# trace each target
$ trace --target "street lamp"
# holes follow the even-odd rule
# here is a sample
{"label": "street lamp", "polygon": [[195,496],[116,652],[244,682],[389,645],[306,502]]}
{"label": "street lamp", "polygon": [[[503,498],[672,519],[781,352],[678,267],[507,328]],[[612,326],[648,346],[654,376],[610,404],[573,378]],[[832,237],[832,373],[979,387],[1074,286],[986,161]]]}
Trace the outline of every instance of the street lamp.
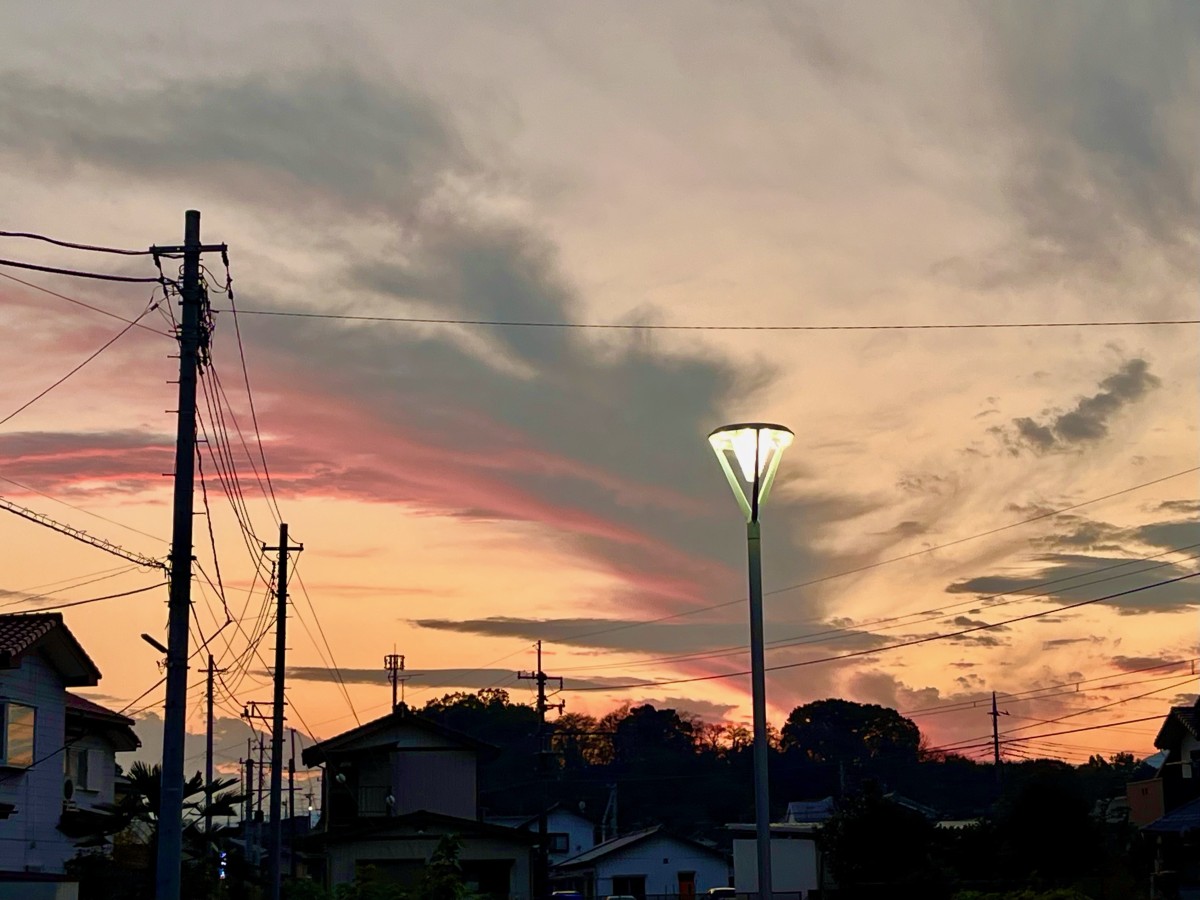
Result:
{"label": "street lamp", "polygon": [[747,521],[751,666],[752,670],[753,745],[758,891],[760,900],[770,900],[772,892],[769,809],[767,737],[759,511],[772,486],[783,452],[793,441],[794,433],[785,427],[768,423],[737,423],[715,429],[708,438]]}

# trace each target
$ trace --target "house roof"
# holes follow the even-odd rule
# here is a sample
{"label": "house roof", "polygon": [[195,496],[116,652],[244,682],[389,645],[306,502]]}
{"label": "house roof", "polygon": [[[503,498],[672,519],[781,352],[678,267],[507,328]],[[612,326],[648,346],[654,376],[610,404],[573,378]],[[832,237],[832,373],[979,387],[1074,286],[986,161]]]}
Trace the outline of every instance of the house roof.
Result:
{"label": "house roof", "polygon": [[100,671],[66,626],[60,613],[18,613],[14,614],[0,614],[0,668],[16,668],[23,657],[34,651],[43,651],[63,678],[65,685],[69,687],[96,686],[101,676]]}
{"label": "house roof", "polygon": [[308,836],[308,841],[314,843],[337,843],[377,837],[382,833],[411,830],[428,832],[430,836],[446,833],[452,833],[462,836],[480,836],[501,839],[528,846],[536,841],[536,835],[520,830],[471,819],[462,818],[424,810],[420,810],[397,816],[381,817],[363,821],[353,827],[314,832]]}
{"label": "house roof", "polygon": [[633,846],[654,836],[660,836],[689,846],[722,859],[726,858],[721,851],[702,843],[670,834],[661,824],[650,828],[624,836],[613,838],[558,864],[556,868],[560,869],[582,867],[591,865],[605,857]]}
{"label": "house roof", "polygon": [[835,811],[835,805],[832,797],[827,797],[820,800],[806,801],[793,801],[788,803],[784,822],[791,823],[817,823],[826,821],[832,817]]}
{"label": "house roof", "polygon": [[[518,828],[530,827],[536,825],[540,817],[539,813],[520,815],[488,815],[484,817],[485,821],[507,827]],[[550,814],[557,811],[574,817],[581,821],[590,825],[596,824],[591,819],[559,802],[556,802],[546,808],[546,813]]]}
{"label": "house roof", "polygon": [[1180,834],[1200,829],[1200,797],[1184,804],[1144,827],[1143,831],[1163,833],[1173,833]]}
{"label": "house roof", "polygon": [[490,756],[499,752],[497,747],[434,721],[411,711],[402,703],[393,712],[305,749],[302,753],[302,760],[308,767],[319,765],[326,761],[328,754],[356,750],[355,744],[368,740],[375,735],[399,724],[403,724],[441,738],[454,745],[451,749],[468,749]]}
{"label": "house roof", "polygon": [[1172,749],[1178,742],[1181,736],[1181,730],[1200,740],[1200,721],[1196,705],[1171,707],[1154,741],[1154,745],[1160,749]]}
{"label": "house roof", "polygon": [[134,720],[111,710],[77,694],[65,692],[68,727],[77,722],[81,724],[85,723],[95,730],[102,731],[117,752],[135,751],[142,745],[134,730]]}

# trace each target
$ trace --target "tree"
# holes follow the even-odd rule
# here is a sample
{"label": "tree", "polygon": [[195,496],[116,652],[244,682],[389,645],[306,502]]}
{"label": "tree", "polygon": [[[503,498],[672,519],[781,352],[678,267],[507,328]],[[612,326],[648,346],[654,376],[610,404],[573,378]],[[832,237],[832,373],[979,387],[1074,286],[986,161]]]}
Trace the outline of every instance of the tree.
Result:
{"label": "tree", "polygon": [[[153,882],[161,804],[161,766],[136,761],[127,772],[128,785],[119,802],[99,805],[96,809],[107,814],[107,820],[99,824],[91,836],[98,841],[113,836],[116,850],[113,861],[103,857],[81,859],[75,871],[81,881],[80,896],[112,900],[124,896],[115,887],[118,881],[129,887],[131,897],[143,897]],[[202,865],[209,859],[213,840],[225,828],[215,825],[212,834],[207,834],[202,827],[206,812],[210,810],[214,819],[237,815],[239,803],[245,798],[232,788],[237,782],[236,778],[216,779],[211,783],[212,805],[207,805],[208,794],[203,776],[198,772],[183,785],[184,844],[190,855]],[[185,896],[202,896],[207,893],[208,877],[184,878]]]}
{"label": "tree", "polygon": [[918,896],[930,900],[949,895],[943,878],[933,861],[934,825],[919,813],[887,800],[874,783],[867,783],[861,792],[844,802],[827,824],[823,835],[832,871],[841,889],[849,897],[876,897],[880,888],[887,887],[889,896]]}
{"label": "tree", "polygon": [[873,704],[863,704],[835,698],[817,701],[796,707],[789,716],[782,730],[782,747],[814,762],[862,762],[868,760],[911,762],[917,759],[921,741],[921,734],[916,724],[892,709]]}

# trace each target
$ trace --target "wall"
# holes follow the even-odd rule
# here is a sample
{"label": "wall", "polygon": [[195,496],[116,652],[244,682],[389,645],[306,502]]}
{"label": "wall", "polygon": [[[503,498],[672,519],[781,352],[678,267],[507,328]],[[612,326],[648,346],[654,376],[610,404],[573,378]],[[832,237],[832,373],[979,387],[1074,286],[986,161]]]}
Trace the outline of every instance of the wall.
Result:
{"label": "wall", "polygon": [[597,861],[595,895],[601,897],[614,893],[612,883],[613,876],[646,875],[645,890],[647,894],[674,894],[678,892],[678,873],[685,871],[695,872],[695,891],[699,896],[712,887],[726,887],[729,883],[729,868],[725,861],[716,855],[663,835],[655,835],[608,855]]}
{"label": "wall", "polygon": [[[582,817],[563,809],[553,809],[547,816],[548,832],[568,834],[569,848],[566,853],[551,853],[551,862],[555,864],[592,848],[595,844],[595,825]],[[537,826],[536,821],[529,829],[536,832]]]}
{"label": "wall", "polygon": [[[819,857],[814,840],[790,838],[786,839],[772,838],[771,843],[772,891],[779,893],[792,893],[819,889]],[[757,841],[753,839],[734,839],[733,847],[735,886],[738,892],[754,893],[758,891],[757,852]]]}
{"label": "wall", "polygon": [[470,819],[477,818],[476,761],[474,752],[463,750],[397,750],[392,754],[393,778],[397,803],[395,813],[399,815],[421,810]]}
{"label": "wall", "polygon": [[79,737],[72,742],[71,750],[85,750],[88,754],[88,779],[89,787],[85,789],[76,784],[73,800],[80,809],[91,809],[100,804],[115,802],[115,753],[111,744],[102,736],[92,733]]}
{"label": "wall", "polygon": [[[397,834],[335,844],[330,847],[328,853],[330,885],[346,884],[354,880],[357,861],[362,860],[418,860],[425,863],[436,849],[440,836],[435,834],[419,837]],[[477,860],[503,860],[512,862],[509,892],[510,900],[529,900],[531,872],[528,847],[490,838],[462,837],[461,862]]]}
{"label": "wall", "polygon": [[63,873],[63,863],[75,855],[73,844],[57,830],[62,810],[64,767],[62,749],[65,738],[65,693],[61,678],[39,653],[24,656],[18,668],[0,670],[0,697],[36,707],[34,747],[35,766],[27,770],[0,768],[0,802],[14,803],[17,809],[7,820],[0,820],[0,871]]}

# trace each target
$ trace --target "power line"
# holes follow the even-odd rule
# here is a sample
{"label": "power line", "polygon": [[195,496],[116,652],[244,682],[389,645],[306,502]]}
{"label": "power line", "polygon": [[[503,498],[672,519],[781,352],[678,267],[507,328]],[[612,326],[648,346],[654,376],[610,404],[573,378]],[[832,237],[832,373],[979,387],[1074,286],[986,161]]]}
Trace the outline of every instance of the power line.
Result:
{"label": "power line", "polygon": [[[766,667],[766,671],[778,671],[872,655],[887,651],[924,644],[1059,613],[1068,610],[1133,594],[1200,576],[1199,571],[1091,599],[1060,605],[1053,608],[992,623],[987,623],[950,632],[923,637],[871,649]],[[749,669],[732,672],[678,679],[655,681],[646,681],[620,685],[575,687],[566,689],[574,692],[615,691],[646,687],[658,687],[718,680],[750,675]]]}
{"label": "power line", "polygon": [[475,319],[306,312],[302,311],[253,309],[244,308],[239,311],[244,315],[274,316],[307,319],[494,327],[644,331],[689,331],[800,332],[1005,329],[1185,325],[1200,324],[1200,320],[1192,319],[1114,320],[1058,322],[886,324],[851,325],[721,325],[571,322]]}
{"label": "power line", "polygon": [[158,306],[157,302],[153,302],[134,320],[130,322],[122,329],[81,362],[64,375],[32,398],[0,420],[0,427],[5,424],[69,379],[111,346],[134,327],[148,314]]}
{"label": "power line", "polygon": [[166,544],[168,541],[156,535],[141,530],[60,499],[0,473],[0,479],[24,490],[65,506],[69,508],[137,534]]}
{"label": "power line", "polygon": [[[1038,593],[1027,593],[1033,589],[1075,581],[1085,577],[1196,548],[1199,544],[1169,549],[1147,557],[1128,560],[1087,572],[1030,584],[1020,591],[993,594],[943,606],[938,608],[878,619],[855,627],[835,628],[770,640],[766,649],[771,651],[809,644],[848,638],[878,636],[880,631],[903,627],[909,627],[944,618],[949,611],[966,606],[975,607],[1006,596],[1010,598],[990,604],[989,610],[1023,601],[1042,599],[1055,593],[1051,590]],[[747,645],[741,644],[682,654],[639,660],[629,663],[614,663],[560,668],[560,671],[589,673],[612,668],[637,668],[666,663],[693,662],[739,655],[747,651]],[[1177,563],[1160,562],[1135,571],[1076,584],[1071,587],[1077,589],[1126,578]],[[1185,558],[1182,562],[1198,559],[1200,555]]]}
{"label": "power line", "polygon": [[35,233],[0,231],[0,238],[14,238],[35,240],[40,241],[64,248],[128,256],[148,256],[153,254],[153,250],[135,250],[114,248],[66,241]]}
{"label": "power line", "polygon": [[[1001,746],[1008,744],[1020,743],[1044,738],[1104,729],[1130,724],[1151,721],[1161,720],[1163,716],[1149,716],[1133,719],[1042,734],[1008,739],[1000,742]],[[993,747],[992,742],[988,742],[964,747],[954,748],[948,752],[957,753],[964,750],[974,750]]]}
{"label": "power line", "polygon": [[25,610],[21,610],[18,614],[29,614],[55,611],[112,599],[122,598],[161,588],[163,584],[156,584],[132,590],[91,598],[61,603],[55,605]]}
{"label": "power line", "polygon": [[102,273],[45,266],[26,262],[4,259],[0,259],[0,266],[6,266],[47,273],[79,278],[124,283],[138,283],[159,284],[162,280],[158,277],[125,276],[107,273]]}
{"label": "power line", "polygon": [[[64,294],[16,277],[0,270],[0,277],[29,288],[57,298],[116,320],[128,323],[130,320],[104,309]],[[172,334],[139,323],[137,327],[155,334],[169,338],[174,338]]]}
{"label": "power line", "polygon": [[[828,575],[764,592],[764,596],[771,596],[823,583],[906,560],[1046,519],[1096,503],[1139,490],[1179,477],[1200,471],[1200,465],[1163,476],[1113,492],[1039,514],[978,533]],[[650,619],[565,636],[559,639],[561,643],[569,643],[582,639],[695,615],[745,602],[745,597]]]}

